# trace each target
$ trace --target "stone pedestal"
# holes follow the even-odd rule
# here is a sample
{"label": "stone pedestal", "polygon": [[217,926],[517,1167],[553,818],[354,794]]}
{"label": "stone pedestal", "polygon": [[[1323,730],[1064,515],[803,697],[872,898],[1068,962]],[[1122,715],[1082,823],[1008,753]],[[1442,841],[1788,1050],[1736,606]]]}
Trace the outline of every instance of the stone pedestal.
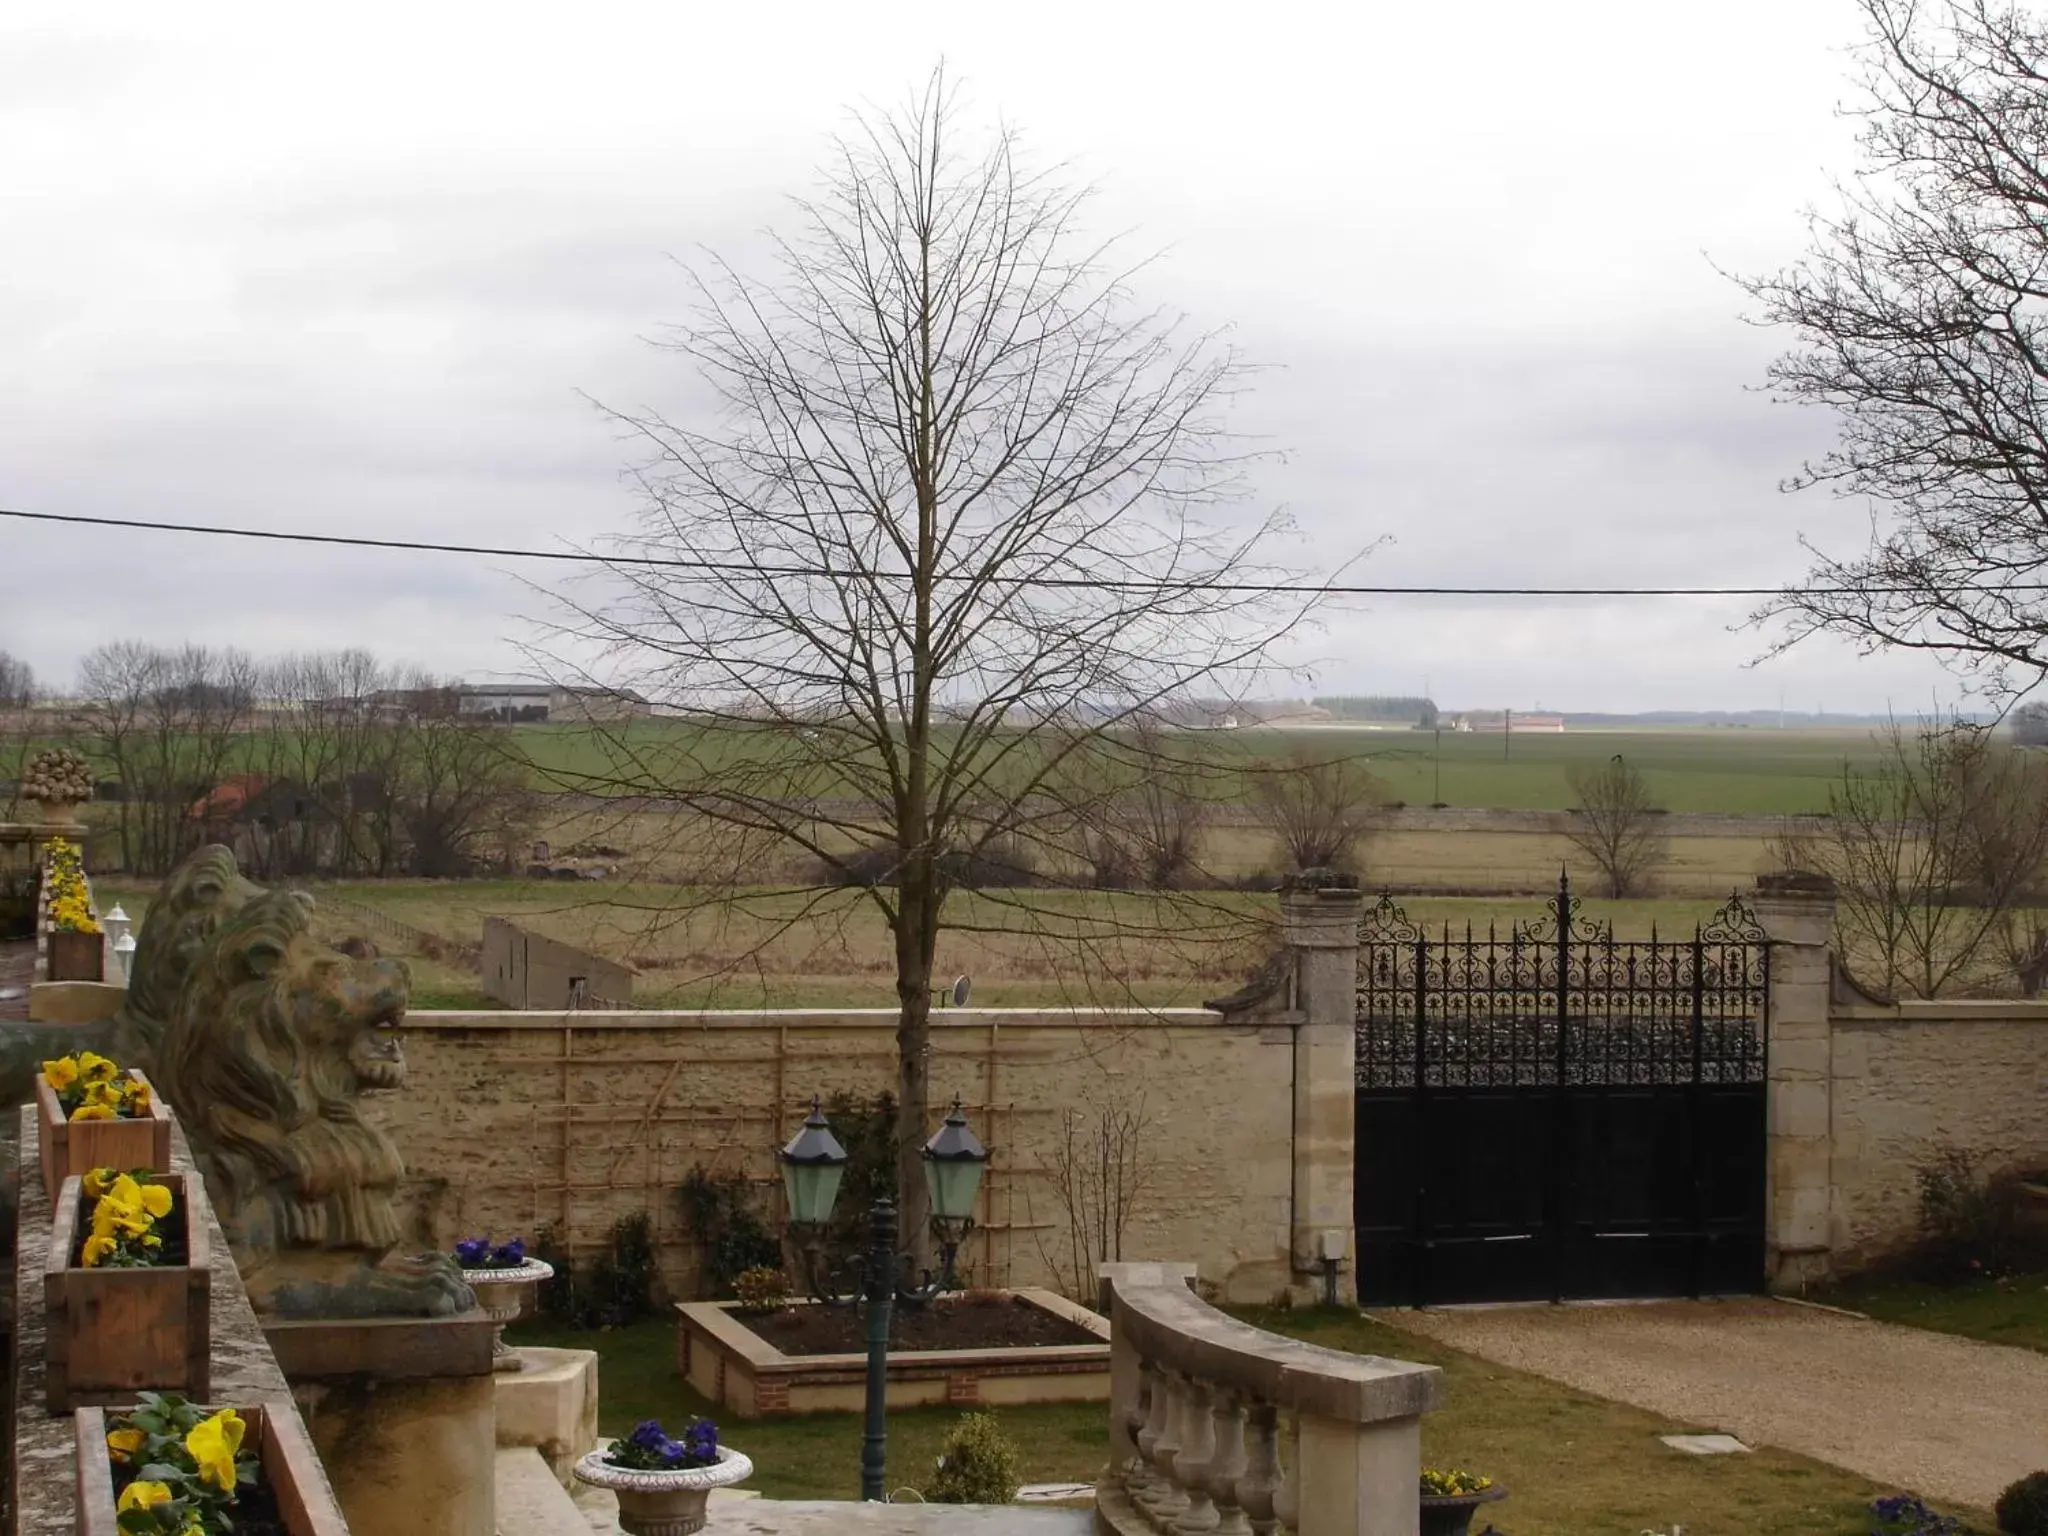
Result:
{"label": "stone pedestal", "polygon": [[263,1325],[354,1532],[406,1532],[408,1536],[494,1536],[495,1519],[496,1406],[491,1320],[475,1312],[447,1319],[268,1321]]}
{"label": "stone pedestal", "polygon": [[597,1444],[598,1356],[595,1351],[525,1347],[518,1350],[524,1364],[518,1372],[498,1372],[494,1383],[497,1446],[502,1449],[529,1447],[538,1450],[559,1482],[569,1487],[573,1462]]}

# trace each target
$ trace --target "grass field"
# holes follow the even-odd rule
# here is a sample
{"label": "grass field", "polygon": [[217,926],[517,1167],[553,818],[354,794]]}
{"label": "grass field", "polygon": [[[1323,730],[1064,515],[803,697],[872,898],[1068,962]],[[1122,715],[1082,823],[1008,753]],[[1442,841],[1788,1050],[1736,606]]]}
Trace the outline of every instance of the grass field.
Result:
{"label": "grass field", "polygon": [[[877,914],[849,894],[821,913],[803,896],[762,897],[743,914],[691,906],[693,892],[676,886],[519,881],[381,881],[315,885],[351,899],[430,934],[475,943],[486,916],[503,916],[528,929],[628,961],[639,969],[635,1001],[678,1007],[894,1007],[893,955]],[[998,931],[1019,921],[1011,901],[967,893],[954,897],[956,928],[941,935],[937,971],[973,977],[975,1003],[990,1007],[1194,1006],[1233,989],[1264,956],[1275,904],[1267,894],[1225,892],[1201,896],[1193,907],[1171,906],[1137,893],[1023,892],[1050,925],[1097,930],[1085,942]],[[1589,898],[1584,915],[1612,923],[1617,935],[1684,934],[1719,904],[1711,897],[1613,902]],[[1534,899],[1417,897],[1400,901],[1409,918],[1434,928],[1510,924],[1542,910]],[[404,954],[415,973],[415,1007],[487,1007],[475,976],[433,956],[378,939],[387,952]],[[150,900],[150,886],[105,877],[97,882],[103,903],[120,900],[138,921]],[[330,939],[354,931],[348,918],[339,915],[323,923]]]}
{"label": "grass field", "polygon": [[[1394,729],[1258,729],[1176,739],[1230,757],[1267,761],[1300,748],[1358,755],[1386,782],[1393,798],[1414,807],[1438,803],[1467,808],[1559,810],[1573,803],[1567,775],[1574,764],[1603,762],[1618,752],[1643,771],[1656,802],[1673,811],[1768,815],[1801,814],[1826,809],[1828,784],[1840,775],[1845,761],[1870,762],[1877,755],[1871,727],[1830,730],[1711,729],[1573,730],[1557,735],[1437,732]],[[603,780],[611,771],[612,758],[597,735],[574,725],[512,727],[513,738],[546,778],[562,783]],[[649,719],[613,729],[631,752],[647,752],[652,763],[682,741],[701,750],[695,726]]]}
{"label": "grass field", "polygon": [[[1563,1536],[1669,1530],[1677,1523],[1693,1536],[1857,1536],[1868,1530],[1862,1510],[1885,1489],[1831,1467],[1767,1447],[1745,1456],[1691,1457],[1662,1445],[1661,1434],[1715,1429],[1713,1425],[1680,1423],[1462,1354],[1351,1312],[1261,1310],[1244,1315],[1262,1327],[1337,1349],[1437,1364],[1446,1373],[1446,1404],[1423,1420],[1424,1463],[1473,1469],[1495,1477],[1510,1491],[1509,1500],[1487,1511],[1517,1536]],[[598,1334],[564,1332],[527,1323],[508,1331],[513,1341],[597,1349],[600,1354],[600,1433],[619,1435],[647,1416],[673,1421],[716,1411],[674,1374],[672,1324],[660,1320]],[[751,1487],[778,1498],[851,1498],[857,1495],[861,1424],[856,1415],[835,1414],[762,1421],[727,1420],[720,1429],[756,1462]],[[1100,1404],[1002,1409],[998,1420],[1018,1447],[1024,1480],[1093,1482],[1107,1458],[1106,1408]],[[957,1414],[940,1408],[889,1414],[890,1487],[920,1483]]]}

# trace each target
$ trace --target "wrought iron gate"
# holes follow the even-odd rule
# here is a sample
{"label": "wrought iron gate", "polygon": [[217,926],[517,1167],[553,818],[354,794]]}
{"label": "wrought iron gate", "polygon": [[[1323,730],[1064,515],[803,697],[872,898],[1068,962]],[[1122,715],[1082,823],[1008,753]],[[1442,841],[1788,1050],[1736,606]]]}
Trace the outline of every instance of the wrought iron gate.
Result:
{"label": "wrought iron gate", "polygon": [[1361,1298],[1377,1305],[1751,1292],[1763,1284],[1768,940],[1751,912],[1735,897],[1685,939],[1615,940],[1610,926],[1582,918],[1566,877],[1543,915],[1497,931],[1427,934],[1385,895],[1361,922],[1357,1010],[1356,1220]]}

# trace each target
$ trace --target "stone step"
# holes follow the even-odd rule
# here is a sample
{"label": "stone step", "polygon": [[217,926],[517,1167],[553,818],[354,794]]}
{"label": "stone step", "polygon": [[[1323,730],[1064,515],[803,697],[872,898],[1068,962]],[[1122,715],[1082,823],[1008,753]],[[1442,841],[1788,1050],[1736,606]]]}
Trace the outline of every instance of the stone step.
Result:
{"label": "stone step", "polygon": [[496,1512],[496,1536],[590,1536],[593,1526],[556,1477],[541,1453],[533,1447],[508,1447],[497,1450],[494,1481]]}
{"label": "stone step", "polygon": [[854,1536],[1090,1536],[1095,1528],[1091,1511],[984,1506],[761,1501],[734,1506],[710,1522],[705,1536]]}

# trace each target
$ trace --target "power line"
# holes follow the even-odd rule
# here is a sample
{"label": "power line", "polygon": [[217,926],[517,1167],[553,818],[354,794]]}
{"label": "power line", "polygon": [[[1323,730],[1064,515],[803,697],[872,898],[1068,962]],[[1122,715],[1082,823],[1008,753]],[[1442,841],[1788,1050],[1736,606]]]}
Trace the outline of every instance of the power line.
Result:
{"label": "power line", "polygon": [[[571,550],[547,550],[463,544],[41,512],[0,508],[0,517],[50,523],[290,543],[631,567],[673,569],[715,575],[766,577],[826,578],[843,574],[828,567],[649,556],[607,555]],[[993,581],[1019,586],[1105,590],[1213,592],[1244,595],[1321,593],[1334,596],[1392,596],[1592,598],[1713,597],[1757,599],[1784,595],[1783,587],[1544,587],[1330,584],[1270,582],[1180,581],[1164,578],[1107,579],[1094,577],[996,576]],[[1915,595],[1925,588],[1890,586],[1844,587],[1811,586],[1799,590],[1814,595]],[[2010,583],[1994,590],[2011,593],[2048,591],[2048,583]]]}

